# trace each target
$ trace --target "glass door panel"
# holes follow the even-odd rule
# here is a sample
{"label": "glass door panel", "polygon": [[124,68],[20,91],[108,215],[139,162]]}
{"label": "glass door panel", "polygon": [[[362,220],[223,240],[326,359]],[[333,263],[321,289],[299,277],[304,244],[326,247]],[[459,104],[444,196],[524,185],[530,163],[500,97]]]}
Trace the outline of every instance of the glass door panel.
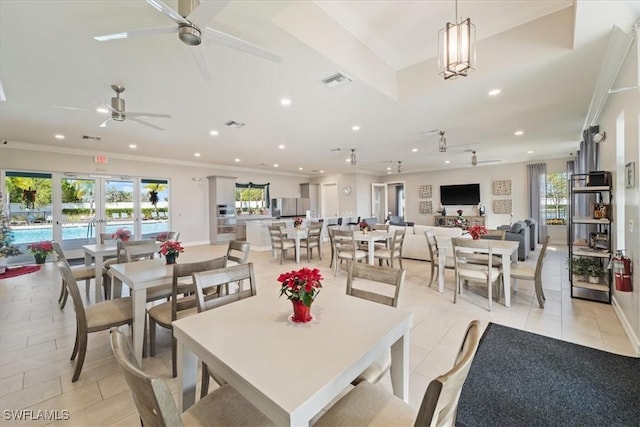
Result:
{"label": "glass door panel", "polygon": [[27,249],[27,244],[53,239],[52,192],[52,175],[47,173],[25,172],[19,172],[7,171],[4,180],[5,185],[2,191],[5,196],[4,201],[4,212],[8,219],[14,237],[13,244],[19,247],[23,254],[11,258],[11,263],[20,263],[33,262],[33,257]]}
{"label": "glass door panel", "polygon": [[142,239],[155,238],[158,234],[170,231],[169,222],[169,186],[167,180],[143,179],[140,182],[140,195],[141,205],[139,218],[141,219],[140,225]]}
{"label": "glass door panel", "polygon": [[387,188],[386,184],[382,183],[372,183],[372,196],[371,198],[372,202],[372,206],[371,211],[373,216],[377,218],[378,223],[385,223],[388,215],[387,208]]}
{"label": "glass door panel", "polygon": [[127,232],[133,240],[136,236],[134,222],[134,184],[132,180],[112,179],[105,178],[103,186],[104,192],[104,202],[103,215],[105,222],[105,229],[104,233],[109,233],[114,234],[120,230]]}
{"label": "glass door panel", "polygon": [[75,254],[77,250],[81,250],[83,245],[95,243],[96,237],[96,205],[95,201],[96,193],[96,180],[89,178],[64,177],[60,179],[61,202],[58,214],[54,216],[55,224],[61,229],[60,239],[63,249],[71,251]]}

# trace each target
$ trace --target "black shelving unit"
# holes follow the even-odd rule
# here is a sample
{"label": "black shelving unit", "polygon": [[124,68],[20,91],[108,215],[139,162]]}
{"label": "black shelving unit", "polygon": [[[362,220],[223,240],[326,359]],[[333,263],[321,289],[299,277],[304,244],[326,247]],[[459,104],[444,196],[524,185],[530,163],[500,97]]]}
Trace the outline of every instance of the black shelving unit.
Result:
{"label": "black shelving unit", "polygon": [[[569,262],[569,278],[571,286],[571,297],[611,304],[611,271],[608,267],[612,254],[611,229],[612,176],[610,172],[593,172],[585,174],[573,174],[570,179]],[[597,270],[599,268],[604,270],[604,275],[596,279],[587,275],[580,275],[579,264],[588,265]]]}

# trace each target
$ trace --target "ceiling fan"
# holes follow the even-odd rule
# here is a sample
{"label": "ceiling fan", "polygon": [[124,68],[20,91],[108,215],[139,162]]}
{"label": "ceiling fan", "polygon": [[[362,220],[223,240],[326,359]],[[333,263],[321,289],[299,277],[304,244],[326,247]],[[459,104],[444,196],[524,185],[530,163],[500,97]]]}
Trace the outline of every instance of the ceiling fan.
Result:
{"label": "ceiling fan", "polygon": [[100,41],[108,41],[154,34],[177,33],[180,40],[190,47],[189,50],[205,80],[210,80],[208,65],[205,49],[201,44],[203,36],[207,40],[277,62],[282,62],[282,57],[268,50],[223,32],[204,26],[209,22],[228,4],[229,0],[213,1],[187,0],[178,0],[178,8],[177,12],[159,0],[145,0],[149,4],[172,20],[176,25],[139,29],[105,35],[95,36],[94,39]]}
{"label": "ceiling fan", "polygon": [[490,160],[478,161],[477,157],[476,152],[475,150],[472,150],[471,164],[472,166],[476,166],[480,163],[492,163],[499,162],[502,160]]}

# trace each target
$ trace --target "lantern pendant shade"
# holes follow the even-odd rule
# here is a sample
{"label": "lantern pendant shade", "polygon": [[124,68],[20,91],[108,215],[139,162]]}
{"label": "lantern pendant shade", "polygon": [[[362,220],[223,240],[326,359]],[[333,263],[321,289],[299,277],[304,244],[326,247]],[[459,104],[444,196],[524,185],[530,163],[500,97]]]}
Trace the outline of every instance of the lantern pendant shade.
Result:
{"label": "lantern pendant shade", "polygon": [[439,70],[439,74],[443,76],[445,80],[462,76],[466,76],[471,71],[475,70],[476,55],[475,48],[476,37],[475,36],[475,27],[471,22],[469,17],[456,24],[447,23],[445,27],[439,33],[439,46],[440,50],[438,58]]}

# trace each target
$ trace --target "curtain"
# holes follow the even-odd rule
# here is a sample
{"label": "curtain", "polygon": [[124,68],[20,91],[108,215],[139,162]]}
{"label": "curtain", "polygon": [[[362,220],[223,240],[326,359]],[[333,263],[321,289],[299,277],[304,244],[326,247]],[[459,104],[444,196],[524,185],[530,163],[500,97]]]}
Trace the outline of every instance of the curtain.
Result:
{"label": "curtain", "polygon": [[527,165],[529,193],[529,216],[535,220],[537,224],[537,243],[540,243],[546,239],[547,233],[546,218],[543,211],[544,206],[541,202],[543,198],[546,198],[546,163],[540,163],[536,164],[531,164]]}
{"label": "curtain", "polygon": [[250,182],[245,184],[240,183],[236,183],[235,186],[237,188],[260,189],[264,190],[265,208],[270,208],[270,201],[271,201],[269,189],[270,183],[262,184],[257,184]]}

